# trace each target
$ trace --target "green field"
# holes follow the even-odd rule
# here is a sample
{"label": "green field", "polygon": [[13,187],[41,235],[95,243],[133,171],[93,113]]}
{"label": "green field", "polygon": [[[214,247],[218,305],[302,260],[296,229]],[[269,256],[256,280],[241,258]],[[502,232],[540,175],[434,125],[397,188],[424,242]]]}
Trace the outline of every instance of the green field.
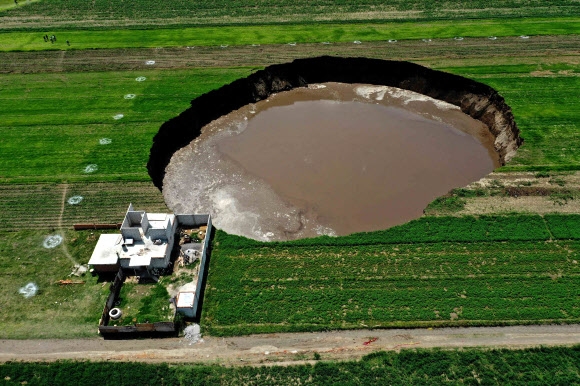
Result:
{"label": "green field", "polygon": [[[369,41],[385,41],[391,39],[405,40],[426,38],[449,39],[460,36],[468,38],[493,36],[500,37],[510,37],[524,35],[538,36],[547,35],[571,35],[580,33],[580,17],[561,17],[551,19],[463,20],[452,23],[437,21],[415,23],[378,23],[303,25],[265,25],[239,26],[197,27],[156,30],[66,30],[52,29],[41,32],[5,32],[0,43],[0,51],[70,50],[105,48],[126,48],[188,46],[208,46],[265,44],[306,43]],[[42,37],[45,33],[54,34],[57,38],[56,43],[45,42]],[[69,47],[66,43],[66,39],[73,43]]]}
{"label": "green field", "polygon": [[[379,385],[390,384],[409,385],[413,384],[446,385],[451,384],[570,385],[579,383],[580,348],[569,347],[514,350],[485,350],[472,348],[460,350],[405,350],[399,353],[391,352],[378,352],[365,356],[359,361],[331,362],[323,360],[315,363],[290,366],[275,365],[271,362],[264,366],[256,367],[229,367],[217,365],[188,365],[173,366],[162,364],[93,362],[17,363],[0,364],[0,378],[7,384],[47,385],[58,384],[108,385],[132,385],[155,384],[184,385],[329,385]],[[305,359],[304,354],[298,353],[296,359]]]}
{"label": "green field", "polygon": [[[163,122],[185,110],[193,98],[274,63],[323,54],[405,60],[475,79],[498,89],[511,107],[525,142],[511,163],[499,169],[491,188],[458,190],[460,196],[436,204],[433,214],[453,214],[457,217],[428,216],[392,230],[334,238],[320,238],[287,243],[264,244],[217,232],[201,324],[207,334],[224,335],[266,332],[402,326],[483,325],[580,322],[578,272],[580,229],[573,209],[580,192],[579,171],[580,79],[580,7],[576,1],[541,2],[537,1],[466,2],[374,1],[214,1],[132,2],[126,3],[50,0],[34,2],[22,0],[15,7],[13,1],[0,1],[0,245],[1,338],[94,336],[109,284],[84,276],[85,284],[60,287],[56,281],[67,278],[75,263],[87,263],[99,233],[71,231],[74,222],[117,223],[130,203],[147,211],[167,211],[161,193],[151,185],[146,166],[153,137]],[[508,213],[467,216],[460,210],[489,197],[508,202],[516,193],[539,204]],[[32,280],[41,288],[36,296],[25,300],[17,290]],[[42,248],[44,238],[55,233],[64,237],[64,243],[53,249]],[[78,205],[67,204],[67,199],[78,194],[84,198]],[[131,299],[147,306],[148,292]],[[46,33],[59,37],[53,45],[41,38]],[[505,181],[515,176],[514,188]]]}
{"label": "green field", "polygon": [[247,242],[221,232],[216,236],[204,313],[205,325],[211,335],[234,335],[262,332],[415,326],[420,327],[580,322],[580,292],[574,284],[580,275],[579,215],[521,216],[503,217],[426,218],[379,233],[363,233],[337,239],[326,237],[286,243],[269,243]]}
{"label": "green field", "polygon": [[449,20],[482,18],[543,17],[578,16],[578,3],[573,0],[562,0],[546,2],[535,0],[486,1],[480,0],[467,2],[459,0],[436,1],[430,2],[418,0],[397,0],[386,3],[380,0],[335,1],[321,0],[301,0],[290,2],[283,0],[268,1],[262,0],[244,0],[233,2],[226,0],[215,1],[205,0],[198,1],[176,0],[169,2],[158,2],[151,0],[144,0],[137,2],[127,2],[120,4],[108,1],[89,2],[78,0],[54,0],[31,3],[24,0],[20,0],[21,6],[12,8],[3,15],[0,25],[4,28],[40,28],[44,25],[59,25],[88,27],[121,25],[154,28],[159,26],[191,24],[203,25],[301,23],[337,21],[346,22],[373,20],[387,21],[429,20],[440,19]]}

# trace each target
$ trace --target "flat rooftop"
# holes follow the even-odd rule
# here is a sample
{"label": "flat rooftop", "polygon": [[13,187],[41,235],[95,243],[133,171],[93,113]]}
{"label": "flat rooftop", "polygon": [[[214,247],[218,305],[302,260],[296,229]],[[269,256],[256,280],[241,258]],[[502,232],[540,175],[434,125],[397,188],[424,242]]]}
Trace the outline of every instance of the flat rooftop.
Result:
{"label": "flat rooftop", "polygon": [[88,263],[90,265],[113,265],[118,263],[118,257],[117,253],[122,249],[122,244],[123,240],[121,234],[102,234],[99,238],[92,255]]}

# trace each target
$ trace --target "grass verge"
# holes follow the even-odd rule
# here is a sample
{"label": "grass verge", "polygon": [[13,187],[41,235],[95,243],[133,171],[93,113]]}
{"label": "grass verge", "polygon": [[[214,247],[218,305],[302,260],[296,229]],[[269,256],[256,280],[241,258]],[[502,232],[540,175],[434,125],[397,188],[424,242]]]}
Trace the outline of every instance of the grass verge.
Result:
{"label": "grass verge", "polygon": [[[203,27],[143,30],[120,29],[116,30],[67,30],[50,29],[43,32],[8,32],[0,33],[0,51],[20,51],[84,49],[161,47],[186,46],[208,46],[266,44],[341,42],[366,41],[385,41],[391,39],[404,40],[428,38],[433,39],[452,39],[456,37],[507,37],[511,36],[570,35],[580,33],[580,18],[574,17],[549,18],[466,20],[457,20],[450,24],[448,21],[436,21],[393,23],[312,24],[268,25]],[[57,41],[53,43],[44,41],[44,34],[57,36]]]}

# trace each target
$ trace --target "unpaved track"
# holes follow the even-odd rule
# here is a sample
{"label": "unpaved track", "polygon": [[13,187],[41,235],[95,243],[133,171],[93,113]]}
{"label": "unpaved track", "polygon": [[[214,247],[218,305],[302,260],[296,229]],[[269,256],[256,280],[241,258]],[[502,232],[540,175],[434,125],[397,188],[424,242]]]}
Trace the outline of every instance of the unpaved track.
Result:
{"label": "unpaved track", "polygon": [[[547,325],[541,326],[483,327],[426,329],[360,330],[311,333],[289,333],[256,335],[226,338],[206,337],[202,343],[192,344],[182,338],[130,340],[104,340],[100,338],[61,340],[0,340],[0,362],[13,361],[51,361],[61,359],[107,361],[174,362],[198,362],[239,365],[296,364],[311,360],[316,351],[324,359],[340,360],[357,359],[372,352],[383,350],[398,350],[406,348],[458,348],[462,347],[519,348],[543,345],[567,345],[580,344],[580,325]],[[371,344],[365,345],[371,338],[379,338]]]}

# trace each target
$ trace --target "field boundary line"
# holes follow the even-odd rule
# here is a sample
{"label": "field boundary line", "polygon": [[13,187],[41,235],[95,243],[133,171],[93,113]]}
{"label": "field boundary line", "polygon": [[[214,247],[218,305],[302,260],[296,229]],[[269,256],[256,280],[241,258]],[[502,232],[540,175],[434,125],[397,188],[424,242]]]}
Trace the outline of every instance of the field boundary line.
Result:
{"label": "field boundary line", "polygon": [[66,236],[63,228],[62,223],[65,207],[66,200],[66,196],[68,191],[68,184],[64,183],[63,186],[63,190],[61,204],[61,208],[57,224],[60,233],[61,233],[64,242],[61,243],[62,249],[65,255],[74,265],[78,265],[78,263],[73,257],[70,253],[66,244]]}

